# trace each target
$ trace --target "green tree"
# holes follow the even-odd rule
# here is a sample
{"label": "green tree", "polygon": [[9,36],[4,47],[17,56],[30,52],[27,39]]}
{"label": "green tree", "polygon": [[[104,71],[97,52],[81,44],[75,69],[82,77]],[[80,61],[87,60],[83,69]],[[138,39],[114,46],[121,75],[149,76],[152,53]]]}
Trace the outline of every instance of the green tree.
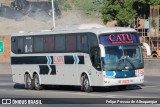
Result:
{"label": "green tree", "polygon": [[160,5],[160,0],[148,0],[147,4],[152,5]]}
{"label": "green tree", "polygon": [[101,13],[102,11],[102,18],[105,24],[106,23],[109,21],[113,20],[117,20],[118,25],[121,26],[128,26],[129,24],[130,19],[133,19],[135,17],[136,13],[136,12],[132,7],[132,6],[134,2],[133,0],[108,0],[103,7]]}
{"label": "green tree", "polygon": [[132,22],[136,15],[137,16],[141,16],[145,17],[144,16],[148,17],[149,15],[149,6],[152,5],[160,5],[160,0],[107,0],[107,2],[105,2],[103,7],[102,8],[101,12],[103,21],[105,22],[103,23],[107,23],[109,21],[113,20],[117,20],[118,23],[116,23],[120,26],[128,26],[131,20]]}

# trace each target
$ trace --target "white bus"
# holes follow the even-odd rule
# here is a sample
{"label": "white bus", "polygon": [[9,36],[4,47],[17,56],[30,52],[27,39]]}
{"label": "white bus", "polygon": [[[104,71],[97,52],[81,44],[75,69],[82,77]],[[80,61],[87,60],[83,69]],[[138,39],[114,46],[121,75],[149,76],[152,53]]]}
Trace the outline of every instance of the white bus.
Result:
{"label": "white bus", "polygon": [[11,35],[11,64],[13,81],[16,83],[20,83],[25,84],[25,89],[33,89],[40,90],[43,86],[48,85],[68,85],[81,86],[81,90],[86,92],[90,92],[94,86],[116,86],[120,89],[124,89],[130,84],[139,84],[143,83],[144,79],[144,64],[143,60],[142,51],[139,38],[136,31],[130,28],[116,27],[108,27],[93,25],[79,25],[81,26],[67,27],[59,29],[57,28],[50,31],[32,32],[25,33],[25,32],[16,33]]}

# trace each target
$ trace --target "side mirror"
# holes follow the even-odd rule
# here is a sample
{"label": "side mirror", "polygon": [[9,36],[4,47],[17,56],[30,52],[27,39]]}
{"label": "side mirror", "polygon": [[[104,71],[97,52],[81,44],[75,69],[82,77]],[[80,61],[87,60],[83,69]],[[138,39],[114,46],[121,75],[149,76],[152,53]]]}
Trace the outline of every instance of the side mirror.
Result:
{"label": "side mirror", "polygon": [[103,45],[99,44],[100,52],[101,57],[105,57],[105,49]]}
{"label": "side mirror", "polygon": [[95,49],[94,61],[94,65],[96,68],[96,69],[100,70],[101,68],[100,53],[100,48],[98,46],[96,50]]}

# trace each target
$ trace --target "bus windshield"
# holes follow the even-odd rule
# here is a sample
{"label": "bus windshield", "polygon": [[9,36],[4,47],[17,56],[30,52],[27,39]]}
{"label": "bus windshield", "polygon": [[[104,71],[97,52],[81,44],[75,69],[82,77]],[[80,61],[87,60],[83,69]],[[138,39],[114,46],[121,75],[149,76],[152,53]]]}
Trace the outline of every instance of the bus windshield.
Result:
{"label": "bus windshield", "polygon": [[127,46],[123,45],[124,46],[111,46],[105,47],[105,54],[104,61],[103,65],[105,70],[133,70],[143,68],[143,62],[142,57],[141,50],[140,46],[135,46],[137,45],[132,46],[132,45]]}

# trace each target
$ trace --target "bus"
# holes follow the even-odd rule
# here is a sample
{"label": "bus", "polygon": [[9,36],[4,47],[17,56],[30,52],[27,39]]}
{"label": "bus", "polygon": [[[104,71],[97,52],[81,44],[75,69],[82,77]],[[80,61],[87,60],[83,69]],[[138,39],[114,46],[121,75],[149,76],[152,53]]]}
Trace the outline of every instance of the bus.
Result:
{"label": "bus", "polygon": [[118,27],[107,27],[99,25],[92,24],[90,25],[85,24],[81,25],[58,28],[52,30],[36,32],[23,32],[15,33],[11,35],[11,65],[13,82],[21,84],[24,84],[26,89],[32,89],[39,90],[43,88],[43,86],[50,85],[59,85],[80,86],[82,91],[88,92],[92,91],[93,87],[106,87],[115,86],[119,89],[126,89],[127,86],[131,84],[142,84],[144,81],[144,63],[143,59],[141,46],[139,38],[136,31],[132,28]]}

